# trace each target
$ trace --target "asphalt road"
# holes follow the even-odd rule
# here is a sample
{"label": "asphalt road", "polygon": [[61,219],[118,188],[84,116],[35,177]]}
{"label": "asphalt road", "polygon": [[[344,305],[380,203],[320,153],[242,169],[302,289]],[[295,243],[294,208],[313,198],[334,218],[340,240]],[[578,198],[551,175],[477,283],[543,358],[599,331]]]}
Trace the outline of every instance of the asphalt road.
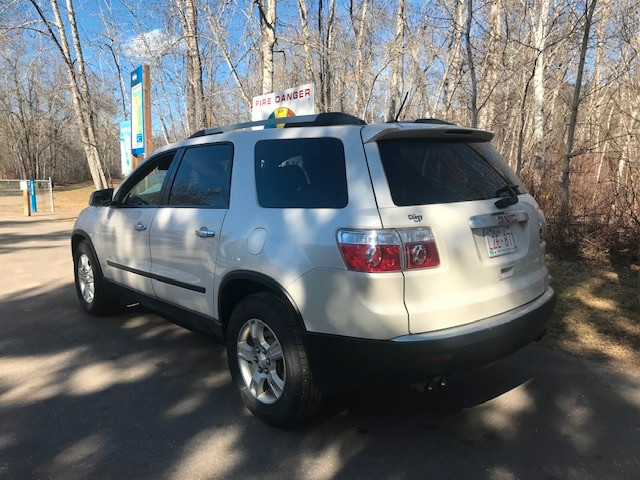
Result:
{"label": "asphalt road", "polygon": [[640,479],[640,376],[533,345],[508,358],[480,371],[451,379],[447,389],[427,396],[408,389],[356,393],[333,403],[332,408],[310,424],[290,430],[277,430],[258,421],[241,406],[227,371],[224,348],[212,339],[184,330],[151,313],[136,308],[112,317],[94,318],[81,311],[74,291],[69,239],[72,222],[44,216],[29,220],[0,216],[0,479],[169,478],[281,478],[320,479],[332,478],[541,479]]}

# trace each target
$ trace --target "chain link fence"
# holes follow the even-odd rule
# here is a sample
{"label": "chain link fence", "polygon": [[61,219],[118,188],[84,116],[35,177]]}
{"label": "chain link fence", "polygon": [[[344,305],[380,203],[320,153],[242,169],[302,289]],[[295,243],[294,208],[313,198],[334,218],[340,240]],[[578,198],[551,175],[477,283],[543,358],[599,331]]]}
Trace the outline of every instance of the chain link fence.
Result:
{"label": "chain link fence", "polygon": [[[21,182],[28,182],[27,180],[13,179],[0,179],[0,213],[22,213],[24,208],[23,203],[23,193],[21,189]],[[36,199],[36,211],[39,213],[46,213],[55,211],[51,178],[44,180],[34,180]]]}

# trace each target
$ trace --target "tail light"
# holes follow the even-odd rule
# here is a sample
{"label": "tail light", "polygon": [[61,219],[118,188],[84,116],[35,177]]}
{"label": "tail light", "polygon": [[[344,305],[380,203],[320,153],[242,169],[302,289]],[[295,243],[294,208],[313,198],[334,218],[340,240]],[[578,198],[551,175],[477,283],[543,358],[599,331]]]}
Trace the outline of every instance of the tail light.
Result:
{"label": "tail light", "polygon": [[539,231],[539,239],[541,244],[545,242],[546,240],[546,233],[547,229],[546,220],[544,215],[541,209],[537,208],[538,217],[539,217],[538,221]]}
{"label": "tail light", "polygon": [[368,272],[380,272],[399,271],[403,269],[415,269],[436,267],[440,265],[438,252],[433,234],[429,227],[396,230],[390,229],[360,230],[356,229],[342,229],[338,231],[337,239],[339,247],[348,270]]}
{"label": "tail light", "polygon": [[431,229],[427,227],[422,228],[408,229],[399,231],[404,246],[405,260],[405,269],[415,269],[436,267],[440,265],[439,256],[434,237]]}
{"label": "tail light", "polygon": [[400,240],[398,233],[393,230],[338,230],[338,243],[347,268],[351,270],[369,272],[401,271]]}

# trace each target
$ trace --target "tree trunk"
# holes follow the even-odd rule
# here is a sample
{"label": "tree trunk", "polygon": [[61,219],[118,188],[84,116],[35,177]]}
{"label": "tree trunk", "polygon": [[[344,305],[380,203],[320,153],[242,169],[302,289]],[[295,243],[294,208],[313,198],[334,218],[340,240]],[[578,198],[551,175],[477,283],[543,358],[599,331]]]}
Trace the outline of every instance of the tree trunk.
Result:
{"label": "tree trunk", "polygon": [[365,79],[364,80],[363,61],[364,33],[365,34],[369,0],[364,0],[361,8],[360,16],[357,21],[352,17],[352,23],[354,27],[356,47],[355,57],[354,76],[355,90],[354,94],[353,109],[354,115],[363,117],[366,109],[366,105],[363,106],[363,90]]}
{"label": "tree trunk", "polygon": [[501,14],[502,16],[502,0],[492,0],[490,9],[489,30],[489,36],[486,55],[485,79],[483,91],[484,105],[480,112],[479,124],[481,128],[490,129],[494,120],[495,103],[492,97],[492,94],[498,83],[498,71],[500,60],[498,49],[502,35]]}
{"label": "tree trunk", "polygon": [[533,179],[534,193],[539,188],[543,177],[545,144],[544,140],[545,134],[545,88],[544,84],[545,70],[545,54],[548,24],[548,19],[550,8],[550,0],[540,0],[539,9],[535,14],[536,16],[533,30],[534,46],[536,53],[535,67],[533,79],[534,109],[534,125],[533,138],[534,144],[533,153]]}
{"label": "tree trunk", "polygon": [[187,49],[186,67],[187,87],[187,103],[186,107],[187,119],[187,126],[190,134],[205,127],[205,118],[204,97],[202,77],[202,65],[199,47],[197,19],[197,11],[196,0],[175,0],[178,11]]}
{"label": "tree trunk", "polygon": [[454,13],[452,19],[452,29],[451,38],[448,45],[447,60],[446,60],[442,78],[436,91],[436,99],[434,105],[434,114],[439,108],[441,95],[444,100],[444,117],[448,119],[451,108],[460,70],[459,60],[465,17],[464,0],[455,0],[454,9]]}
{"label": "tree trunk", "polygon": [[299,10],[302,33],[303,49],[305,54],[304,61],[307,80],[316,84],[316,77],[313,65],[313,59],[311,51],[311,37],[308,22],[308,12],[305,0],[298,0],[298,6]]}
{"label": "tree trunk", "polygon": [[[276,26],[276,4],[277,0],[256,0],[260,18],[261,40],[262,72],[262,94],[271,93],[274,88],[274,75],[273,52],[276,40],[275,30]],[[263,3],[266,2],[266,10]]]}
{"label": "tree trunk", "polygon": [[335,15],[335,0],[330,0],[328,10],[328,15],[326,35],[323,34],[322,27],[322,3],[320,0],[318,13],[319,17],[318,32],[323,42],[321,57],[321,75],[320,79],[321,103],[321,107],[322,111],[330,111],[332,107],[332,83],[333,79],[332,62],[333,42]]}
{"label": "tree trunk", "polygon": [[477,90],[477,80],[471,42],[471,28],[473,17],[473,0],[467,0],[467,16],[465,34],[465,39],[467,56],[467,60],[471,82],[471,126],[475,128],[478,126]]}
{"label": "tree trunk", "polygon": [[588,42],[594,11],[596,7],[597,0],[592,0],[585,13],[585,22],[575,86],[572,99],[571,114],[568,127],[567,138],[567,148],[562,160],[561,195],[560,219],[563,224],[567,225],[571,217],[570,191],[571,158],[573,151],[574,141],[578,112],[580,104],[580,95],[586,55],[588,48]]}
{"label": "tree trunk", "polygon": [[404,29],[406,21],[405,8],[406,10],[405,0],[398,0],[395,35],[391,50],[392,64],[392,72],[389,91],[390,92],[389,105],[387,115],[387,121],[395,119],[398,114],[399,102],[401,97],[401,93],[398,84],[403,75],[404,58],[403,54],[404,50]]}

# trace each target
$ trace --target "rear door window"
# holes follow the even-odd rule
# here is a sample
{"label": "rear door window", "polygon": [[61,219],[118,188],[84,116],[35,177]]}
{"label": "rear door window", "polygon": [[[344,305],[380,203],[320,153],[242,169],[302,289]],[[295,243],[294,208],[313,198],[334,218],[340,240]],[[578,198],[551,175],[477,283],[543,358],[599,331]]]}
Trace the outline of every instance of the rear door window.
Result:
{"label": "rear door window", "polygon": [[517,178],[500,158],[496,151],[486,142],[487,147],[479,143],[445,142],[426,139],[394,139],[377,142],[382,162],[394,203],[399,206],[420,205],[469,201],[496,198],[499,194],[499,190],[508,185],[516,187],[516,193],[523,193],[524,189]]}
{"label": "rear door window", "polygon": [[348,202],[344,149],[342,142],[336,138],[308,138],[306,139],[291,139],[263,140],[256,143],[255,150],[255,170],[258,199],[260,206],[268,208],[344,208]]}
{"label": "rear door window", "polygon": [[231,144],[214,144],[187,148],[178,167],[169,197],[169,205],[217,208],[228,209],[229,201],[233,148]]}

